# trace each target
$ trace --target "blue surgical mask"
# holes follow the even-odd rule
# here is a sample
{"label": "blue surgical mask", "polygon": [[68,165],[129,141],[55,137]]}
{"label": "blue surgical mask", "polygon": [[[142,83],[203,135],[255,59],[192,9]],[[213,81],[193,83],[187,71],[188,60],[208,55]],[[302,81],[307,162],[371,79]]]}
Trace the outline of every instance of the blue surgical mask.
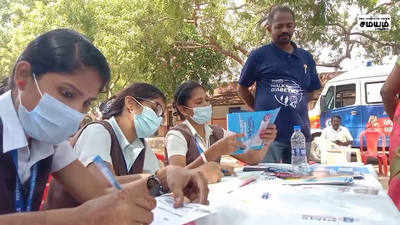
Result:
{"label": "blue surgical mask", "polygon": [[199,107],[197,107],[193,108],[194,114],[192,118],[193,120],[194,121],[199,124],[204,124],[210,121],[211,121],[212,115],[212,108],[210,104],[209,106]]}
{"label": "blue surgical mask", "polygon": [[152,136],[159,128],[163,119],[162,117],[156,115],[156,113],[150,108],[141,104],[138,102],[142,107],[143,109],[141,114],[134,114],[134,123],[136,132],[136,136],[139,138],[146,138]]}
{"label": "blue surgical mask", "polygon": [[28,136],[40,141],[52,144],[57,144],[68,139],[71,136],[78,130],[80,124],[84,117],[83,114],[75,110],[53,97],[46,93],[42,94],[37,82],[35,74],[33,74],[34,80],[40,94],[41,98],[37,106],[32,111],[28,111],[22,103],[20,93],[19,98],[20,103],[18,109],[18,115],[25,132]]}

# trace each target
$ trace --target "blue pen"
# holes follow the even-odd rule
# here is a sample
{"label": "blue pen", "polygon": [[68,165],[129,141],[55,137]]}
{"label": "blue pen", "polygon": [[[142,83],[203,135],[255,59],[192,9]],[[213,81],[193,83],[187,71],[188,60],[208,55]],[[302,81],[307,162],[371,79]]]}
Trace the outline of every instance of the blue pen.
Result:
{"label": "blue pen", "polygon": [[122,190],[122,187],[108,167],[104,161],[101,157],[97,155],[94,159],[94,162],[97,167],[102,173],[105,177],[113,186],[119,190]]}

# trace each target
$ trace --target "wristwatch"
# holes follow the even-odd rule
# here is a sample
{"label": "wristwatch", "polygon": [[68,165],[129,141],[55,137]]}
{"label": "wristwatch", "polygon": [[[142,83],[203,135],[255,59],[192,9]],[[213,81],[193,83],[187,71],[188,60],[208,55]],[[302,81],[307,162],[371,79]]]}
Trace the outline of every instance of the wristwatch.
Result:
{"label": "wristwatch", "polygon": [[155,175],[152,175],[148,177],[147,182],[147,187],[151,195],[155,197],[168,193],[168,192],[167,188],[164,187],[160,179]]}

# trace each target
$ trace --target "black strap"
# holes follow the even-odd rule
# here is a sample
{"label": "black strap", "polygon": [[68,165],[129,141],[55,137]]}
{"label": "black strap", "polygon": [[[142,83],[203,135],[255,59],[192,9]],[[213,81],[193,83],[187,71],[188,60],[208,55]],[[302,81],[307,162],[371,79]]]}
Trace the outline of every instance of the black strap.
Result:
{"label": "black strap", "polygon": [[2,155],[3,152],[3,126],[1,116],[0,118],[0,151]]}

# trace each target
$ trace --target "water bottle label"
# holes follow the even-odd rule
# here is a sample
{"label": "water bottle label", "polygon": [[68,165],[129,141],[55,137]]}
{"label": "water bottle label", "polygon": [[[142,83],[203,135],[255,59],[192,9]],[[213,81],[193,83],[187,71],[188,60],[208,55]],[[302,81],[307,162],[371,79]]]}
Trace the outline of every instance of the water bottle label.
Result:
{"label": "water bottle label", "polygon": [[302,148],[294,148],[292,151],[292,155],[295,156],[305,156],[306,154],[306,149]]}

